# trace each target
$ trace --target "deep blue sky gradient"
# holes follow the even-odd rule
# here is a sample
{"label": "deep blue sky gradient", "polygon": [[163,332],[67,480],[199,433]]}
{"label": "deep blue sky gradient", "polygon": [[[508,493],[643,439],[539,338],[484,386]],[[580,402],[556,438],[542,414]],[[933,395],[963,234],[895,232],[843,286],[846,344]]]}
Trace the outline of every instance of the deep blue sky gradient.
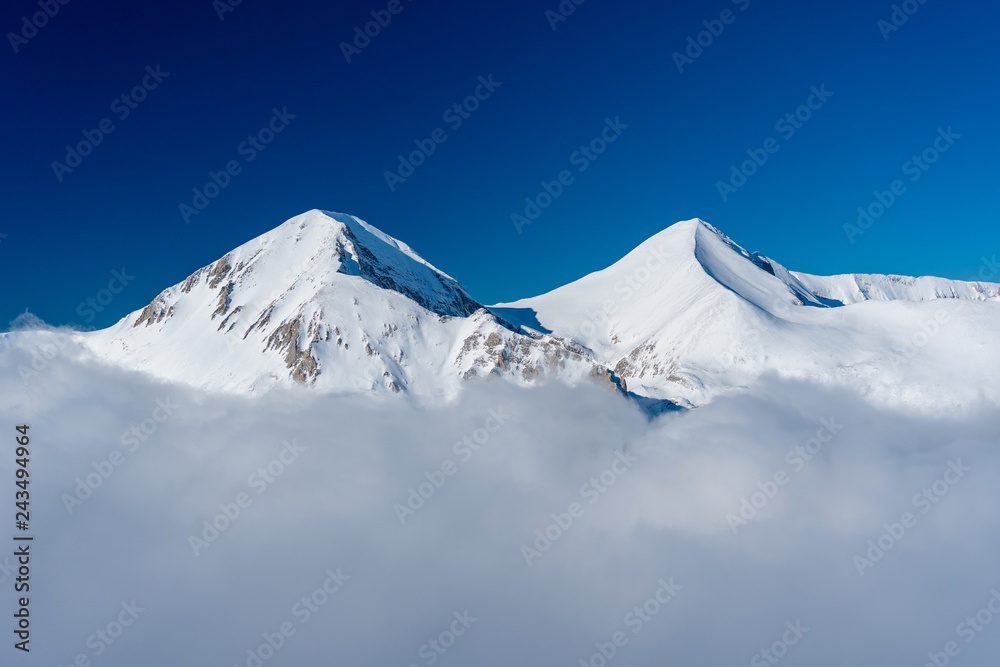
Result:
{"label": "deep blue sky gradient", "polygon": [[[486,303],[536,295],[610,264],[665,226],[690,217],[705,218],[741,244],[797,270],[815,273],[873,272],[975,279],[983,257],[1000,254],[998,225],[998,10],[994,2],[929,0],[886,41],[876,24],[892,14],[891,2],[849,0],[784,3],[709,1],[680,3],[587,1],[553,32],[544,15],[558,0],[478,3],[402,0],[404,10],[348,65],[338,45],[388,3],[245,0],[221,22],[211,1],[152,3],[70,1],[15,54],[5,36],[0,52],[3,91],[0,239],[0,328],[26,309],[54,324],[108,325],[225,252],[308,208],[331,209],[356,214],[407,243]],[[518,235],[509,217],[570,163],[571,153],[597,136],[608,116],[630,126],[533,224]],[[899,177],[904,162],[933,144],[938,128],[951,126],[962,137],[863,235],[850,244],[842,227]],[[230,159],[242,160],[243,172],[187,226],[177,208]],[[439,126],[450,136],[415,174],[390,193],[383,173]],[[50,164],[107,116],[117,128],[60,184]],[[782,147],[725,203],[715,184],[770,136]],[[737,18],[680,74],[670,56],[728,7]],[[252,163],[246,164],[236,146],[267,123],[275,106],[298,116]],[[442,112],[474,91],[479,76],[491,75],[503,85],[455,132],[442,119]],[[774,122],[806,101],[811,86],[824,85],[835,94],[791,139],[782,139]],[[109,104],[141,81],[146,67],[159,65],[170,74],[124,121],[114,117]],[[122,266],[136,278],[93,322],[81,319],[77,305],[99,292]],[[39,8],[34,0],[7,0],[0,11],[4,36]]]}

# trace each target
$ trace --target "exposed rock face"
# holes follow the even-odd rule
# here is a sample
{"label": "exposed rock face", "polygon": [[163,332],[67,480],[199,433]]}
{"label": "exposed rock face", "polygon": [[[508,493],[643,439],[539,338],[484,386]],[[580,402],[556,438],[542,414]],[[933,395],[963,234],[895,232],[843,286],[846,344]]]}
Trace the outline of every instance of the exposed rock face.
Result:
{"label": "exposed rock face", "polygon": [[229,254],[227,256],[219,260],[209,274],[209,288],[214,289],[218,286],[218,284],[230,275],[231,267],[229,260]]}
{"label": "exposed rock face", "polygon": [[480,309],[474,313],[471,319],[477,326],[463,341],[453,363],[461,369],[463,379],[487,376],[513,377],[524,383],[531,383],[544,377],[559,375],[571,367],[576,374],[597,378],[611,372],[595,362],[587,350],[572,342],[559,337],[541,334],[528,334],[505,322],[486,309]]}
{"label": "exposed rock face", "polygon": [[167,317],[173,315],[173,307],[167,305],[167,298],[169,295],[169,290],[160,295],[140,312],[132,327],[137,327],[141,324],[145,324],[147,327],[155,323],[161,323]]}
{"label": "exposed rock face", "polygon": [[234,283],[230,282],[224,285],[220,290],[220,292],[216,310],[212,313],[212,319],[220,315],[225,315],[229,310],[231,303],[231,299],[234,286]]}
{"label": "exposed rock face", "polygon": [[242,306],[239,306],[229,314],[220,324],[217,330],[220,331],[226,330],[227,332],[231,330],[235,327],[235,321],[230,325],[230,320],[235,316],[239,314],[242,310]]}

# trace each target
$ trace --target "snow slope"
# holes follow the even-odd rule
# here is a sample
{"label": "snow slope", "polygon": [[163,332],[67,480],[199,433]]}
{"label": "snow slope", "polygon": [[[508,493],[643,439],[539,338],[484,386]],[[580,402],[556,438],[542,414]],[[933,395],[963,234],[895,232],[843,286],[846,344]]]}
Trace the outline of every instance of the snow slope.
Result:
{"label": "snow slope", "polygon": [[768,258],[748,252],[701,219],[677,223],[654,236],[612,266],[543,295],[493,307],[494,312],[523,326],[574,340],[591,350],[597,361],[611,367],[632,392],[691,405],[703,404],[724,391],[751,386],[761,375],[770,374],[848,387],[881,404],[930,412],[955,410],[981,399],[1000,403],[1000,356],[996,337],[1000,326],[1000,299],[997,284],[960,282],[934,278],[859,275],[820,277],[791,272]]}

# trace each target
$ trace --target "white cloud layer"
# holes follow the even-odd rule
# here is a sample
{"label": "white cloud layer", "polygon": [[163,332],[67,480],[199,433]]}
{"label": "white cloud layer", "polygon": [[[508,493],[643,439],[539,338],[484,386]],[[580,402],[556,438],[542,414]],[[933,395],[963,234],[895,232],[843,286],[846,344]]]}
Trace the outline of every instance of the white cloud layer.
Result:
{"label": "white cloud layer", "polygon": [[[765,381],[750,395],[723,398],[703,408],[650,421],[630,404],[600,389],[552,384],[528,390],[500,382],[475,382],[454,405],[426,409],[395,401],[274,392],[262,400],[208,395],[89,363],[67,345],[24,379],[39,342],[54,335],[38,333],[0,345],[0,498],[0,525],[13,527],[14,425],[27,421],[32,437],[33,635],[30,665],[70,665],[81,653],[95,665],[507,665],[654,664],[925,665],[930,653],[961,666],[993,665],[1000,646],[1000,615],[986,611],[1000,582],[999,412],[985,409],[956,421],[885,412],[850,394],[798,383]],[[2,609],[13,608],[12,580],[0,569]]]}

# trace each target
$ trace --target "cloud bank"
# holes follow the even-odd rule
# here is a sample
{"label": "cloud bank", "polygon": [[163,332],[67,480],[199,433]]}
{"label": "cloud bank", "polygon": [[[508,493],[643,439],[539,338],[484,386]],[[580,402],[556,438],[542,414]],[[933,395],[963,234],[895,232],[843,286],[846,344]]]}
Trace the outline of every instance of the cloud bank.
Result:
{"label": "cloud bank", "polygon": [[[511,665],[785,664],[790,665],[993,664],[1000,642],[1000,580],[995,561],[1000,538],[997,435],[1000,411],[984,409],[958,419],[924,418],[879,410],[849,393],[775,379],[693,411],[649,419],[633,405],[596,387],[551,384],[528,390],[500,382],[472,382],[457,403],[440,407],[294,391],[247,399],[205,394],[94,364],[55,333],[8,335],[0,344],[0,424],[12,446],[15,423],[31,424],[34,546],[32,664],[138,665]],[[13,447],[0,461],[0,493],[13,498]],[[3,608],[14,604],[9,570],[0,568]],[[1,510],[3,525],[13,526],[13,502]],[[58,350],[31,367],[46,344]]]}

